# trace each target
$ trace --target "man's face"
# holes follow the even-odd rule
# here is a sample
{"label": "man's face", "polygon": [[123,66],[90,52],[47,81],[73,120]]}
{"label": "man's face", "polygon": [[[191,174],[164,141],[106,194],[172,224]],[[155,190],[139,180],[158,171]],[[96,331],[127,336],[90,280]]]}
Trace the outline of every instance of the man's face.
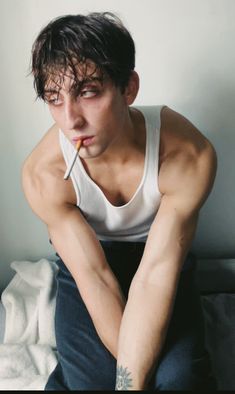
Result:
{"label": "man's face", "polygon": [[79,154],[83,159],[98,157],[111,145],[120,134],[125,126],[127,108],[127,104],[125,100],[125,94],[122,94],[119,88],[114,85],[110,79],[104,78],[102,81],[101,74],[98,70],[94,72],[94,67],[91,63],[86,66],[86,77],[81,68],[81,79],[82,83],[79,89],[74,89],[74,79],[72,74],[68,72],[62,75],[58,75],[57,81],[61,77],[61,82],[58,88],[58,83],[51,81],[47,84],[45,91],[45,100],[48,104],[50,112],[55,122],[72,144],[76,145],[78,139],[82,138],[83,142]]}

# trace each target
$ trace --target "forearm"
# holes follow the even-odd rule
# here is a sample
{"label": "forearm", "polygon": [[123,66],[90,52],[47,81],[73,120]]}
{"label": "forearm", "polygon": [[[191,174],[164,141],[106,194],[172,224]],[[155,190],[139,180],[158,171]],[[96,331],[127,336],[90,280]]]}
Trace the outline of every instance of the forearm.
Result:
{"label": "forearm", "polygon": [[125,305],[125,300],[118,283],[109,269],[102,272],[90,271],[84,272],[82,277],[83,285],[78,284],[79,289],[100,339],[113,356],[117,359],[117,354],[119,331]]}
{"label": "forearm", "polygon": [[[128,299],[121,324],[119,339],[117,366],[118,364],[116,390],[122,390],[126,389],[133,390],[142,390],[146,388],[163,346],[165,338],[173,304],[175,289],[175,284],[166,288],[163,281],[160,276],[159,279],[152,282],[134,280],[131,286]],[[128,388],[122,387],[122,383],[123,367],[129,374],[130,383]]]}
{"label": "forearm", "polygon": [[63,222],[63,226],[56,223],[55,225],[49,227],[49,234],[55,248],[73,276],[83,300],[94,324],[97,332],[102,341],[115,358],[117,358],[117,347],[120,325],[125,304],[125,301],[118,282],[109,266],[102,248],[96,237],[95,233],[80,215],[73,217],[66,218]]}

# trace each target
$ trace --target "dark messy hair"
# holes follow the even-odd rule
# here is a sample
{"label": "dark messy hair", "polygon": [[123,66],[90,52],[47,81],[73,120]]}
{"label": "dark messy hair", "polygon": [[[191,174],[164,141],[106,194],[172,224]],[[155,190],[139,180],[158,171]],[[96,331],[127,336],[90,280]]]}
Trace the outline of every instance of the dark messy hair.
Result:
{"label": "dark messy hair", "polygon": [[116,15],[108,12],[97,13],[94,12],[87,15],[67,15],[54,19],[45,27],[41,31],[35,41],[32,48],[32,61],[31,72],[34,78],[34,87],[39,98],[45,99],[45,86],[51,81],[55,83],[60,90],[63,79],[57,75],[64,75],[68,69],[72,74],[73,84],[77,90],[82,85],[81,76],[78,78],[78,65],[83,65],[82,70],[85,69],[83,77],[87,79],[86,70],[87,59],[95,65],[94,73],[98,69],[102,79],[106,76],[110,78],[116,86],[120,87],[121,91],[123,92],[128,83],[131,73],[135,66],[135,44],[130,34],[121,21]]}

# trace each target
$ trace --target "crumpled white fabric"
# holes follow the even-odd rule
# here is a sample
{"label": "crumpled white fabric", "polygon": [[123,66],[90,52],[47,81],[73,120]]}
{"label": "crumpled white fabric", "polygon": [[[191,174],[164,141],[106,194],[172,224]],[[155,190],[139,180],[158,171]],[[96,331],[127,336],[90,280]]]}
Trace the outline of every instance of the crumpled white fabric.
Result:
{"label": "crumpled white fabric", "polygon": [[37,344],[33,345],[19,344],[0,344],[0,390],[44,390],[46,384],[49,376],[57,364],[56,352],[48,345],[41,345]]}
{"label": "crumpled white fabric", "polygon": [[58,268],[54,262],[46,259],[42,259],[37,262],[25,261],[15,261],[11,263],[11,267],[17,272],[2,294],[1,300],[6,312],[6,318],[5,331],[3,343],[0,347],[0,390],[8,390],[12,389],[19,390],[41,390],[43,389],[50,374],[55,367],[57,362],[56,343],[55,337],[54,322],[56,294],[56,285],[55,276]]}

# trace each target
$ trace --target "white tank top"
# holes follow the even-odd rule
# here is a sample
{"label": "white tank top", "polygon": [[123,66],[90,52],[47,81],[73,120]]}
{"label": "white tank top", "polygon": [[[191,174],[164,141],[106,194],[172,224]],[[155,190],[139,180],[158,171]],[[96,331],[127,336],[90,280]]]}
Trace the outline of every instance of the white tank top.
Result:
{"label": "white tank top", "polygon": [[[133,197],[126,204],[119,206],[112,205],[98,186],[89,176],[85,170],[79,156],[76,161],[70,176],[77,196],[77,205],[88,222],[96,233],[98,239],[104,241],[116,241],[145,242],[147,238],[149,230],[158,210],[162,196],[158,187],[158,169],[161,119],[160,114],[164,105],[159,106],[138,106],[132,107],[140,110],[145,119],[146,131],[146,145],[144,171],[141,181]],[[59,137],[61,149],[67,166],[70,164],[71,158],[74,154],[75,148],[60,129],[59,132]]]}

